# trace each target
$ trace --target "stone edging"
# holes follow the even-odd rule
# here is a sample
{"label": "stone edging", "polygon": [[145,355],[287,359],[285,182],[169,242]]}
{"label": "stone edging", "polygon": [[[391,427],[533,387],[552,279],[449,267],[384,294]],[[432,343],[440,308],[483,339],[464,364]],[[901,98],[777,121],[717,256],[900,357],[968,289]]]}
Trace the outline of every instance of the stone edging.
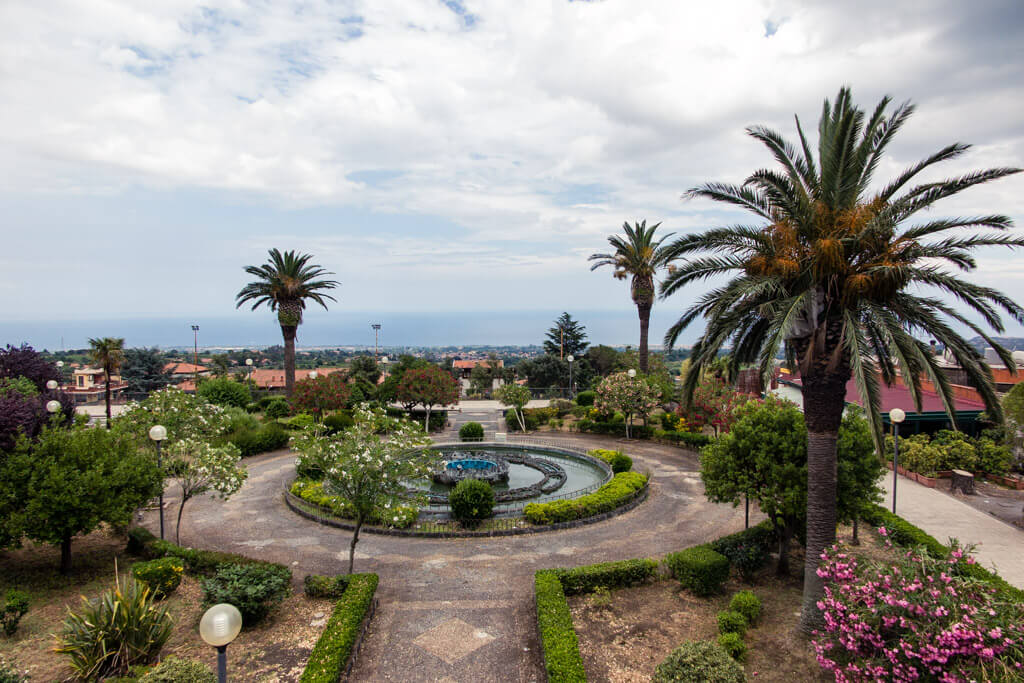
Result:
{"label": "stone edging", "polygon": [[[433,532],[418,532],[382,527],[362,526],[361,532],[392,536],[420,538],[442,538],[495,537],[521,535],[581,527],[603,521],[627,512],[635,508],[647,499],[652,475],[648,475],[648,480],[644,487],[624,504],[613,510],[586,518],[541,526],[483,531]],[[318,506],[295,496],[286,490],[282,494],[287,507],[300,516],[323,525],[353,531],[356,525],[333,517],[327,518],[319,517],[300,508],[292,499],[301,500],[303,504],[314,507]]]}
{"label": "stone edging", "polygon": [[375,614],[379,601],[375,595],[371,601],[369,609],[364,617],[360,630],[349,657],[348,662],[343,675],[346,680],[349,676],[354,665],[366,633]]}

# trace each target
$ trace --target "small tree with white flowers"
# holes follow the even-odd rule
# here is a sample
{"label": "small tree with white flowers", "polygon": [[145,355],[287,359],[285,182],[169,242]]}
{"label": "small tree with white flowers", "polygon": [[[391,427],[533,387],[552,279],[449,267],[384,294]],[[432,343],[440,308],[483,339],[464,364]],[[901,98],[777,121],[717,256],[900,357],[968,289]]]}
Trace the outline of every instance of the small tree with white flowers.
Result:
{"label": "small tree with white flowers", "polygon": [[240,489],[247,477],[246,469],[240,466],[241,455],[239,449],[233,444],[214,446],[206,442],[193,439],[184,439],[172,443],[168,449],[171,460],[168,469],[181,488],[182,494],[177,517],[176,532],[176,543],[180,543],[180,526],[184,507],[191,498],[212,491],[224,501]]}

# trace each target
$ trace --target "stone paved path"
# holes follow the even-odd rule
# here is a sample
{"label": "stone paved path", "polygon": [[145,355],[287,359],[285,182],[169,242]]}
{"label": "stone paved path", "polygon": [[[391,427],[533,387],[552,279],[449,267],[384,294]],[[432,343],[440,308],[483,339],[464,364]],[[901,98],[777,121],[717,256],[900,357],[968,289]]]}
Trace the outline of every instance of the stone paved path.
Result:
{"label": "stone paved path", "polygon": [[[965,543],[977,544],[976,555],[980,563],[990,568],[994,565],[1002,577],[1016,586],[1024,588],[1024,531],[1004,522],[942,492],[924,486],[900,475],[897,484],[896,513],[944,543],[951,537]],[[884,506],[891,511],[892,499],[892,473],[888,472],[883,479],[885,494]]]}
{"label": "stone paved path", "polygon": [[[624,443],[607,437],[565,436],[562,440],[582,446],[621,448],[634,457],[636,469],[651,471],[654,476],[649,499],[632,511],[611,520],[572,530],[488,539],[421,539],[362,534],[357,548],[356,571],[375,571],[381,576],[378,608],[351,679],[361,681],[544,681],[536,629],[532,589],[533,573],[538,569],[648,556],[656,557],[743,527],[743,510],[709,503],[704,498],[694,455],[680,449],[641,442]],[[345,572],[350,532],[326,527],[299,517],[285,507],[281,493],[294,476],[294,455],[281,452],[247,460],[249,478],[242,490],[226,503],[206,497],[189,501],[182,527],[182,544],[231,551],[291,565],[297,580],[308,573],[335,574]],[[150,529],[156,529],[156,515],[151,512],[145,522]]]}

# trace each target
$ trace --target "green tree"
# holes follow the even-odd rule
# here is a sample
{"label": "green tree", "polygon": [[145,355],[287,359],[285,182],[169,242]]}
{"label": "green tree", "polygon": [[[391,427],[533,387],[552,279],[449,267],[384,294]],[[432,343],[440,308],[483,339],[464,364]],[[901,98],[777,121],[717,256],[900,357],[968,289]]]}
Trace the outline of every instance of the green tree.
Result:
{"label": "green tree", "polygon": [[[377,395],[380,402],[386,404],[398,401],[397,392],[398,386],[406,371],[412,369],[421,369],[433,365],[429,361],[406,354],[402,354],[398,359],[397,363],[389,366],[387,375],[383,383],[379,384]],[[411,410],[414,404],[405,404],[406,410]]]}
{"label": "green tree", "polygon": [[668,274],[661,295],[668,297],[692,282],[729,274],[733,278],[699,298],[668,331],[665,340],[669,347],[696,318],[704,317],[708,325],[693,349],[693,367],[684,384],[684,401],[697,383],[701,370],[729,343],[734,366],[756,363],[767,380],[780,350],[801,375],[808,430],[809,511],[801,628],[808,632],[822,625],[817,603],[824,592],[817,570],[821,553],[835,541],[837,436],[845,404],[845,385],[852,377],[867,405],[876,444],[880,448],[879,377],[889,385],[901,376],[920,407],[921,377],[926,375],[936,386],[952,418],[953,390],[924,339],[936,339],[954,356],[995,417],[1002,417],[989,367],[950,323],[959,324],[981,336],[1012,367],[1011,355],[974,322],[941,299],[917,291],[930,288],[965,305],[995,330],[1003,330],[998,309],[1023,322],[1024,309],[994,289],[975,285],[948,269],[974,270],[973,250],[988,246],[1024,247],[1022,239],[990,231],[951,236],[950,231],[1006,230],[1012,223],[1006,215],[911,220],[943,198],[1020,170],[1000,168],[908,186],[921,171],[966,152],[968,145],[952,144],[914,165],[883,186],[872,182],[887,146],[914,110],[908,102],[886,116],[890,98],[884,98],[869,116],[853,104],[849,90],[844,87],[833,104],[826,99],[819,124],[816,157],[797,120],[798,146],[765,127],[749,127],[748,133],[768,147],[781,168],[755,171],[741,186],[712,182],[690,190],[688,197],[706,198],[747,209],[758,217],[759,225],[718,228],[678,238],[667,250],[677,259],[708,251]]}
{"label": "green tree", "polygon": [[[324,472],[324,492],[336,496],[351,508],[355,527],[350,545],[348,573],[353,571],[355,550],[362,525],[374,516],[388,521],[391,512],[410,504],[407,481],[426,476],[432,457],[422,448],[431,442],[414,424],[406,420],[389,421],[383,410],[358,408],[354,415],[354,425],[342,433],[327,436],[315,428],[308,428],[296,438],[294,447],[302,456],[305,463]],[[391,424],[387,434],[379,434],[381,424]]]}
{"label": "green tree", "polygon": [[140,445],[150,444],[148,433],[151,427],[159,424],[167,429],[166,446],[179,440],[212,441],[227,433],[230,428],[231,418],[223,407],[207,403],[200,398],[173,387],[151,392],[145,400],[129,404],[123,414],[114,420],[114,428],[130,435]]}
{"label": "green tree", "polygon": [[106,412],[106,425],[109,430],[111,426],[111,377],[118,372],[124,359],[124,338],[105,337],[103,338],[89,338],[91,360],[98,365],[104,371],[105,389],[104,393]]}
{"label": "green tree", "polygon": [[167,449],[170,460],[168,469],[181,488],[181,496],[176,525],[176,543],[180,543],[180,527],[182,516],[186,503],[194,497],[212,491],[224,501],[239,490],[247,477],[246,469],[240,466],[241,455],[239,449],[232,443],[216,446],[206,442],[184,439],[174,443]]}
{"label": "green tree", "polygon": [[[621,367],[619,361],[620,352],[613,348],[605,345],[591,346],[587,351],[586,358],[593,371],[597,376],[604,377]],[[639,363],[636,368],[639,369]]]}
{"label": "green tree", "polygon": [[132,348],[125,350],[121,371],[122,378],[127,384],[127,392],[138,397],[143,397],[153,391],[164,388],[170,383],[171,371],[165,370],[166,362],[164,355],[157,348]]}
{"label": "green tree", "polygon": [[307,300],[317,303],[327,309],[327,300],[337,301],[324,291],[336,288],[340,283],[327,279],[317,279],[332,274],[318,265],[309,263],[312,255],[289,251],[282,253],[276,248],[269,250],[268,262],[260,266],[247,266],[244,271],[258,278],[244,287],[236,296],[236,309],[245,303],[253,302],[252,311],[264,304],[277,313],[284,341],[284,361],[286,392],[290,398],[295,382],[295,340],[298,327],[301,323]]}
{"label": "green tree", "polygon": [[320,421],[325,411],[342,409],[349,403],[352,393],[351,385],[346,376],[340,373],[333,373],[297,381],[291,403],[298,409],[310,413]]}
{"label": "green tree", "polygon": [[512,408],[523,432],[527,431],[525,422],[522,411],[532,397],[528,388],[512,383],[499,387],[494,393],[495,398],[503,405],[508,406]]}
{"label": "green tree", "polygon": [[429,433],[429,418],[432,407],[436,405],[445,406],[458,404],[459,394],[459,385],[451,374],[435,366],[407,370],[403,376],[397,389],[398,400],[405,404],[423,405],[426,412],[424,423],[424,431]]}
{"label": "green tree", "polygon": [[871,428],[862,410],[854,405],[846,409],[839,431],[837,443],[837,517],[840,522],[853,524],[852,539],[854,544],[859,544],[859,520],[866,505],[881,502],[883,493],[877,484],[885,469],[871,439]]}
{"label": "green tree", "polygon": [[362,355],[364,356],[357,356],[350,361],[348,369],[348,376],[350,380],[366,385],[375,390],[381,374],[381,369],[375,358],[371,356]]}
{"label": "green tree", "polygon": [[200,398],[209,403],[222,406],[232,406],[240,408],[246,407],[252,400],[251,392],[247,384],[223,376],[211,379],[201,380],[197,392]]}
{"label": "green tree", "polygon": [[640,323],[639,370],[645,374],[648,370],[648,334],[651,311],[656,297],[655,278],[659,270],[668,267],[675,257],[663,243],[672,233],[666,235],[659,239],[654,238],[660,223],[647,227],[645,220],[631,227],[626,221],[623,225],[624,236],[617,235],[609,236],[608,241],[615,251],[608,253],[595,253],[588,258],[595,262],[591,270],[607,265],[612,266],[614,278],[623,280],[631,277],[631,297],[637,308]]}
{"label": "green tree", "polygon": [[627,372],[613,374],[605,378],[597,385],[595,405],[601,410],[622,412],[625,416],[626,438],[630,438],[630,425],[634,415],[641,416],[646,422],[646,417],[657,407],[661,392],[659,388],[640,376],[630,377]]}
{"label": "green tree", "polygon": [[588,347],[586,329],[581,323],[573,319],[569,313],[564,312],[554,322],[554,326],[548,330],[543,346],[545,353],[563,359],[569,355],[574,355],[578,360],[582,357]]}
{"label": "green tree", "polygon": [[59,544],[61,550],[60,571],[67,574],[72,566],[72,539],[75,535],[90,533],[102,523],[121,525],[128,523],[134,510],[156,495],[160,488],[161,474],[154,459],[140,451],[134,441],[120,432],[88,428],[78,425],[69,429],[46,427],[34,444],[23,440],[12,457],[8,472],[22,484],[23,500],[19,516],[23,533],[38,542]]}

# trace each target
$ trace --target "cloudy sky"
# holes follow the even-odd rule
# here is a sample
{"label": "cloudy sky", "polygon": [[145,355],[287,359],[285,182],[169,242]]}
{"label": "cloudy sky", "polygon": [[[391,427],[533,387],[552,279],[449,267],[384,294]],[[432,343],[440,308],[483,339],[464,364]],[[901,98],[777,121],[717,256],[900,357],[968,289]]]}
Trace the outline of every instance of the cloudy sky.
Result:
{"label": "cloudy sky", "polygon": [[[0,4],[0,306],[6,320],[232,314],[234,293],[247,281],[241,267],[262,261],[269,246],[310,251],[343,282],[338,306],[349,311],[591,309],[631,310],[627,286],[601,271],[591,274],[585,259],[627,220],[663,221],[664,230],[681,233],[740,219],[707,202],[682,202],[682,192],[705,179],[736,181],[771,160],[742,130],[759,122],[792,134],[794,112],[813,129],[823,99],[849,83],[858,102],[869,108],[885,93],[919,106],[879,174],[883,178],[950,141],[973,142],[973,151],[941,173],[1023,163],[1024,8],[1019,1],[811,3],[741,0],[724,3],[665,1],[424,0],[211,2],[104,0],[7,0]],[[1024,177],[1017,176],[971,192],[941,208],[951,214],[1002,212],[1024,225]],[[976,279],[1024,300],[1024,271],[1017,256],[987,251]],[[680,309],[700,291],[693,290],[659,307]]]}

